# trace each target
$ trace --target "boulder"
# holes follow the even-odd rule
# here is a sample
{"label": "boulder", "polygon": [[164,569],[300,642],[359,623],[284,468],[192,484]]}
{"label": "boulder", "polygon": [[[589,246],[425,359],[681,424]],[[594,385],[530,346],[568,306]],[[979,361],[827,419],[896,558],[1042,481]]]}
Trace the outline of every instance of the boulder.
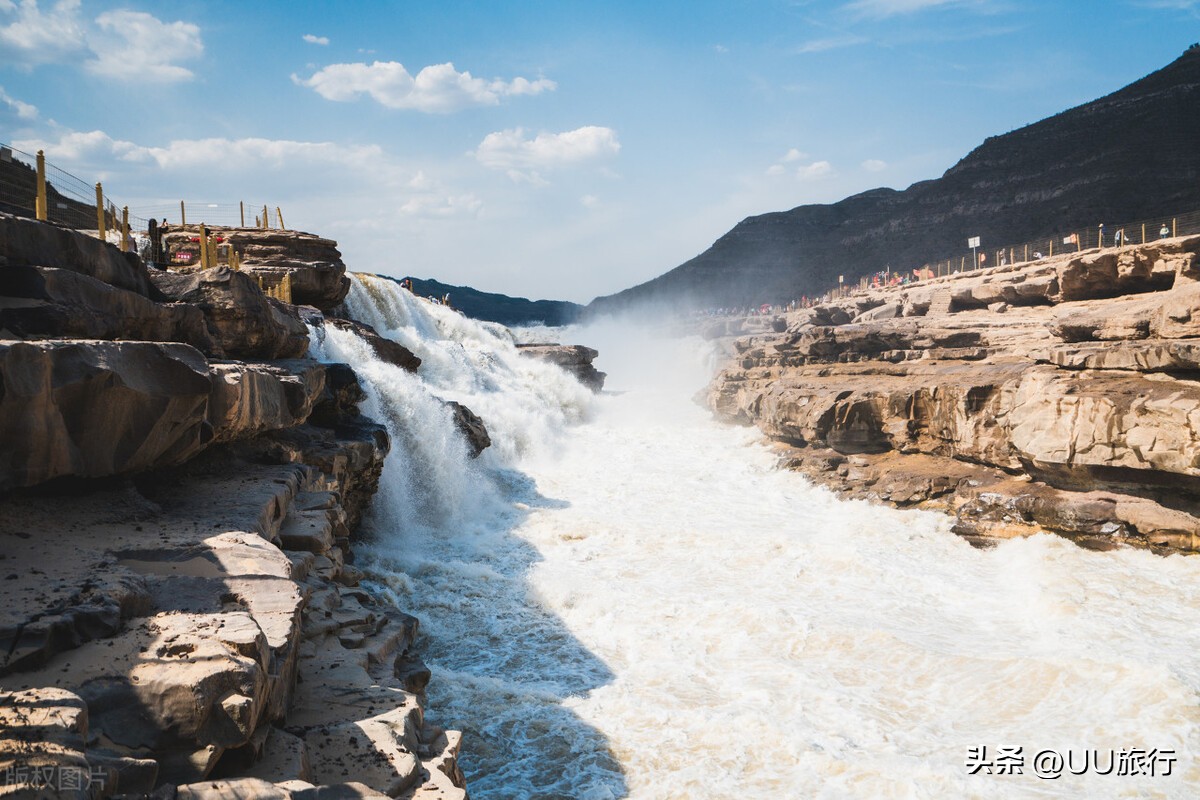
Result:
{"label": "boulder", "polygon": [[338,363],[325,364],[325,376],[324,389],[309,418],[310,423],[321,427],[332,428],[347,421],[358,414],[358,406],[366,397],[356,374],[349,365]]}
{"label": "boulder", "polygon": [[264,432],[303,424],[324,394],[326,368],[313,360],[297,359],[264,363],[214,362],[211,366],[213,385],[209,406],[208,417],[213,427],[215,441],[226,441],[254,436]]}
{"label": "boulder", "polygon": [[368,342],[376,356],[386,363],[392,364],[412,373],[416,373],[421,363],[421,359],[399,343],[380,335],[371,325],[354,320],[336,317],[325,317],[324,322],[338,329],[351,332]]}
{"label": "boulder", "polygon": [[211,336],[223,356],[230,358],[263,359],[297,358],[306,354],[308,346],[308,330],[293,307],[266,296],[250,276],[240,271],[218,267],[212,269],[187,272],[155,271],[152,275],[155,286],[169,299],[194,305],[203,313]]}
{"label": "boulder", "polygon": [[463,435],[468,444],[471,458],[477,458],[492,442],[482,419],[468,408],[455,401],[446,401],[446,405],[451,409],[455,425]]}
{"label": "boulder", "polygon": [[[210,227],[208,232],[229,245],[239,254],[242,268],[252,275],[259,274],[270,279],[272,284],[278,284],[286,274],[290,280],[293,303],[310,305],[327,312],[341,303],[349,290],[350,282],[335,241],[300,231],[274,229]],[[197,248],[193,241],[199,234],[198,226],[190,225],[182,228],[173,225],[163,237],[164,246],[169,253],[184,249],[194,252]]]}
{"label": "boulder", "polygon": [[8,265],[0,268],[0,330],[20,338],[66,338],[115,339],[187,343],[208,354],[214,353],[214,344],[201,310],[191,305],[176,303],[161,304],[133,291],[116,287],[83,273],[61,268]]}
{"label": "boulder", "polygon": [[152,297],[153,291],[147,270],[137,255],[131,252],[123,252],[117,247],[89,235],[48,223],[0,213],[0,259],[9,266],[28,266],[49,267],[70,270],[145,297]]}
{"label": "boulder", "polygon": [[0,341],[0,438],[5,444],[0,461],[0,490],[33,485],[66,475],[93,477],[120,474],[184,461],[204,448],[214,435],[206,414],[212,383],[204,356],[187,344],[48,340],[27,342]]}
{"label": "boulder", "polygon": [[565,370],[594,392],[602,391],[606,374],[595,369],[592,363],[599,353],[594,349],[578,345],[563,345],[555,343],[516,344],[521,355],[553,364]]}

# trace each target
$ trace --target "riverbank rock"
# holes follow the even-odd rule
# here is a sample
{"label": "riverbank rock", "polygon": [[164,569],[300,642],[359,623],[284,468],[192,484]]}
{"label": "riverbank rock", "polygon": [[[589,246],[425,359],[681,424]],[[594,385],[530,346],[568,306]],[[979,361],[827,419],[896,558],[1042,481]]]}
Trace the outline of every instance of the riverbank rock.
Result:
{"label": "riverbank rock", "polygon": [[1102,540],[1192,551],[1200,540],[1200,478],[1196,443],[1200,440],[1200,362],[1195,351],[1200,329],[1200,297],[1195,277],[1200,266],[1200,236],[1116,249],[1092,251],[868,292],[790,315],[784,332],[764,331],[732,341],[732,359],[706,390],[704,400],[721,419],[755,425],[786,448],[785,463],[847,494],[907,506],[942,508],[956,515],[956,529],[975,538],[1050,530],[1093,543]]}
{"label": "riverbank rock", "polygon": [[59,338],[116,339],[188,343],[207,355],[216,352],[201,309],[182,303],[158,303],[134,292],[116,287],[82,273],[54,267],[15,266],[0,267],[0,331],[17,338]]}
{"label": "riverbank rock", "polygon": [[[212,237],[239,254],[242,268],[250,277],[260,276],[271,285],[278,285],[286,274],[290,281],[293,303],[313,306],[323,311],[328,311],[341,303],[349,290],[350,282],[336,242],[303,231],[236,227],[207,226],[206,230]],[[163,237],[164,250],[171,265],[194,266],[198,261],[199,225],[169,226]]]}
{"label": "riverbank rock", "polygon": [[554,364],[573,375],[582,383],[593,391],[598,392],[602,390],[606,374],[595,369],[592,363],[599,353],[594,349],[578,345],[563,345],[554,343],[517,344],[518,351],[524,356]]}
{"label": "riverbank rock", "polygon": [[84,235],[73,230],[26,218],[0,213],[0,270],[7,266],[27,266],[64,269],[88,276],[106,284],[146,297],[153,297],[146,268],[136,254],[122,251],[118,248],[91,236]]}
{"label": "riverbank rock", "polygon": [[5,442],[0,464],[0,490],[33,485],[64,476],[98,477],[179,463],[199,453],[214,436],[206,414],[212,386],[207,360],[194,348],[183,344],[78,340],[0,341],[0,439]]}
{"label": "riverbank rock", "polygon": [[[298,797],[467,797],[457,758],[458,737],[426,722],[421,693],[429,676],[414,649],[418,621],[357,585],[363,574],[350,565],[354,533],[378,487],[389,442],[385,428],[358,414],[364,392],[350,367],[305,359],[308,330],[294,306],[266,297],[251,276],[224,268],[149,275],[137,257],[78,232],[0,215],[0,652],[0,794],[25,797]],[[331,242],[319,240],[311,264],[286,263],[289,274],[322,273],[306,291],[330,294]]]}
{"label": "riverbank rock", "polygon": [[354,320],[339,317],[329,316],[324,318],[325,323],[339,329],[354,333],[369,343],[376,356],[386,363],[392,364],[412,373],[416,373],[421,364],[421,359],[398,342],[379,335],[371,325]]}
{"label": "riverbank rock", "polygon": [[225,357],[273,359],[302,357],[308,350],[308,330],[293,307],[265,295],[255,281],[247,273],[223,267],[186,272],[155,271],[152,275],[153,284],[163,295],[175,302],[188,304],[200,310],[219,353]]}
{"label": "riverbank rock", "polygon": [[477,458],[484,450],[491,445],[491,440],[483,420],[468,408],[455,401],[446,401],[446,405],[450,408],[455,425],[463,435],[469,446],[469,453],[472,458]]}

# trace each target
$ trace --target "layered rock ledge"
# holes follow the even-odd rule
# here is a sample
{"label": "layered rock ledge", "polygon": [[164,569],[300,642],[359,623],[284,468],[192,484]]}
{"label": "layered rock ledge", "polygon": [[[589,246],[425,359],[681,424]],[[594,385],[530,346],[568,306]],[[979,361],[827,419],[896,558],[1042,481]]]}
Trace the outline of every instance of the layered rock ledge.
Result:
{"label": "layered rock ledge", "polygon": [[[955,515],[955,531],[972,538],[1006,537],[1047,530],[1101,546],[1124,543],[1161,549],[1195,551],[1200,539],[1200,236],[1114,249],[1095,250],[867,292],[767,321],[763,331],[731,341],[731,361],[709,385],[704,398],[720,419],[756,425],[781,448],[784,463],[847,495],[879,500],[899,506],[941,509]],[[740,327],[721,324],[708,332],[716,338]]]}
{"label": "layered rock ledge", "polygon": [[[307,359],[308,330],[297,307],[267,297],[248,274],[223,268],[175,273],[149,270],[134,256],[70,230],[0,214],[0,583],[0,795],[19,797],[297,798],[404,797],[466,798],[456,759],[459,737],[426,722],[422,694],[429,675],[413,648],[418,621],[359,586],[360,574],[352,565],[355,530],[377,487],[389,443],[385,429],[357,413],[364,394],[351,367]],[[420,361],[381,339],[390,356],[415,370]],[[460,423],[486,439],[482,421],[463,408]]]}
{"label": "layered rock ledge", "polygon": [[593,367],[593,361],[600,354],[594,349],[580,345],[564,345],[556,343],[531,343],[516,345],[521,355],[556,365],[566,371],[594,392],[601,392],[607,375]]}

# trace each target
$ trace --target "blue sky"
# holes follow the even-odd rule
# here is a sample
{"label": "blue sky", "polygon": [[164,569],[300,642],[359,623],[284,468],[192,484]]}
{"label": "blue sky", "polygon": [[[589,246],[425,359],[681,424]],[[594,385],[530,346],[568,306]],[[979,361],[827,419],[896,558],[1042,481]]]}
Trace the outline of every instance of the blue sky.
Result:
{"label": "blue sky", "polygon": [[438,279],[508,294],[585,301],[652,278],[695,256],[745,216],[836,199],[877,186],[899,188],[939,175],[983,140],[1108,93],[1170,62],[1200,36],[1200,0],[746,0],[670,2],[243,2],[112,3],[105,0],[0,0],[0,140],[26,151],[44,149],[50,161],[90,182],[103,179],[108,195],[143,215],[177,201],[281,205],[288,225],[337,239],[351,269]]}

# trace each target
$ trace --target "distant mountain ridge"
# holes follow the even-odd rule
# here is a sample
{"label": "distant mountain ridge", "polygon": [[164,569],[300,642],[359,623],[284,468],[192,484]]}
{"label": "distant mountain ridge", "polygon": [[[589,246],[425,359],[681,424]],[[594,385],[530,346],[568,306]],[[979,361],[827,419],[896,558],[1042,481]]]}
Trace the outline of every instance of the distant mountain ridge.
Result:
{"label": "distant mountain ridge", "polygon": [[844,274],[847,281],[880,269],[906,270],[965,248],[967,237],[979,235],[987,248],[1093,227],[1102,222],[1114,223],[1200,210],[1200,46],[1194,45],[1171,64],[1109,95],[1003,135],[990,137],[938,179],[916,183],[902,191],[879,187],[832,204],[807,205],[745,219],[704,252],[663,275],[613,295],[597,298],[586,308],[589,315],[658,304],[682,309],[781,302],[827,290]]}
{"label": "distant mountain ridge", "polygon": [[[408,278],[412,281],[414,292],[419,296],[441,298],[449,293],[452,306],[471,318],[499,323],[508,326],[540,323],[551,326],[565,325],[578,320],[584,306],[567,301],[536,300],[480,291],[470,287],[451,285],[432,279]],[[398,282],[404,279],[389,276],[378,276]]]}

